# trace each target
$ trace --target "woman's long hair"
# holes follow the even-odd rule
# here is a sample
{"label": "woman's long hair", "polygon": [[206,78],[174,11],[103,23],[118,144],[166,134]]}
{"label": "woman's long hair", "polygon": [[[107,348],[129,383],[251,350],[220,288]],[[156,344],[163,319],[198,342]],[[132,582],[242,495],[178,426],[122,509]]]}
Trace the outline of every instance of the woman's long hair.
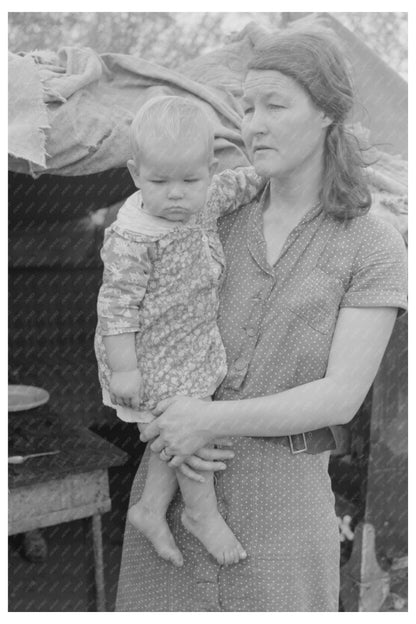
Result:
{"label": "woman's long hair", "polygon": [[278,71],[294,79],[309,95],[314,104],[332,120],[332,124],[328,127],[325,142],[323,182],[320,198],[324,209],[328,213],[339,218],[346,219],[364,214],[369,210],[371,203],[371,196],[367,186],[364,174],[365,165],[357,139],[345,129],[345,121],[354,103],[353,88],[346,63],[332,32],[319,26],[306,29],[288,30],[278,34],[266,36],[263,41],[254,47],[253,55],[248,64],[248,70],[273,70]]}

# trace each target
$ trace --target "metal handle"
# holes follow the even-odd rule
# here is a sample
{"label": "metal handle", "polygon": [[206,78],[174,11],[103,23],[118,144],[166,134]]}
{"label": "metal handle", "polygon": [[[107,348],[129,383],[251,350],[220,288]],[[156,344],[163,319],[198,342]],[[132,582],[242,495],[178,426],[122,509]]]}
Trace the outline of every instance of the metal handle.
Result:
{"label": "metal handle", "polygon": [[55,451],[45,452],[41,453],[31,454],[24,456],[19,455],[13,456],[9,456],[8,459],[8,463],[11,464],[20,464],[24,463],[27,459],[37,457],[49,455],[54,455],[60,452],[57,450]]}

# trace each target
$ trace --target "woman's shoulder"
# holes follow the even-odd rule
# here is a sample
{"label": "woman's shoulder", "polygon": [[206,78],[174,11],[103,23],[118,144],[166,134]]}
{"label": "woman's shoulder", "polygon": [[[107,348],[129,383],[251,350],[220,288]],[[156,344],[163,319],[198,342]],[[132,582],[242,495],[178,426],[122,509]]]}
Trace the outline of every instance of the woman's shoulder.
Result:
{"label": "woman's shoulder", "polygon": [[340,235],[347,237],[355,248],[368,246],[369,250],[375,247],[379,247],[405,250],[405,243],[402,235],[396,227],[389,222],[379,216],[370,212],[364,215],[355,217],[345,222],[340,221],[338,225],[338,231]]}

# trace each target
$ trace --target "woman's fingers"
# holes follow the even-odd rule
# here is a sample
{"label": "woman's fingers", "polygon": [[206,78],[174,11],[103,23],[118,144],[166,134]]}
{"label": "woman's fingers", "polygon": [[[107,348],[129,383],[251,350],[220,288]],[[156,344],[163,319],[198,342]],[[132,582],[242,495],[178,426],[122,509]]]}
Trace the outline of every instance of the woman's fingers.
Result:
{"label": "woman's fingers", "polygon": [[176,455],[169,461],[168,465],[172,468],[177,468],[183,464],[187,457],[188,456],[184,456]]}
{"label": "woman's fingers", "polygon": [[187,477],[193,480],[201,483],[205,481],[204,477],[196,472],[188,465],[184,463],[183,463],[179,466],[178,470]]}
{"label": "woman's fingers", "polygon": [[156,420],[155,420],[149,424],[144,430],[141,434],[140,437],[141,441],[146,442],[154,438],[160,434],[160,430]]}
{"label": "woman's fingers", "polygon": [[[157,439],[153,441],[150,447],[151,450],[156,453],[160,453],[165,447],[166,443],[158,437]],[[140,436],[141,440],[143,434],[140,435]]]}
{"label": "woman's fingers", "polygon": [[193,454],[203,460],[211,461],[220,460],[232,459],[235,455],[233,451],[228,449],[224,449],[206,448],[205,447]]}
{"label": "woman's fingers", "polygon": [[202,471],[217,471],[226,469],[226,464],[218,461],[212,461],[204,459],[195,455],[187,457],[185,461],[186,465],[190,466],[192,469]]}
{"label": "woman's fingers", "polygon": [[143,430],[144,432],[146,426],[152,422],[155,418],[152,412],[148,411],[141,410],[139,415],[137,416],[141,418],[141,421],[143,425]]}
{"label": "woman's fingers", "polygon": [[157,405],[152,411],[155,416],[159,416],[164,412],[165,412],[170,405],[175,402],[178,397],[184,395],[178,395],[176,396],[170,397],[159,402]]}
{"label": "woman's fingers", "polygon": [[230,438],[221,438],[213,441],[213,444],[216,446],[229,446],[227,447],[233,446],[233,440]]}

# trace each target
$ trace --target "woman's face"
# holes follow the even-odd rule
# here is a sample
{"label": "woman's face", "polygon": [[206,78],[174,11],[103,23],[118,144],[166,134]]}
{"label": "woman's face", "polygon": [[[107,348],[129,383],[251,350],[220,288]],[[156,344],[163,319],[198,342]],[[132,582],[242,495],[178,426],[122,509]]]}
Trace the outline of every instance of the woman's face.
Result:
{"label": "woman's face", "polygon": [[251,160],[258,174],[268,177],[284,178],[302,169],[314,160],[321,162],[323,154],[326,129],[331,122],[320,109],[315,106],[308,93],[291,78],[277,71],[271,70],[249,70],[244,85],[243,103],[244,115],[242,126],[242,135]]}

